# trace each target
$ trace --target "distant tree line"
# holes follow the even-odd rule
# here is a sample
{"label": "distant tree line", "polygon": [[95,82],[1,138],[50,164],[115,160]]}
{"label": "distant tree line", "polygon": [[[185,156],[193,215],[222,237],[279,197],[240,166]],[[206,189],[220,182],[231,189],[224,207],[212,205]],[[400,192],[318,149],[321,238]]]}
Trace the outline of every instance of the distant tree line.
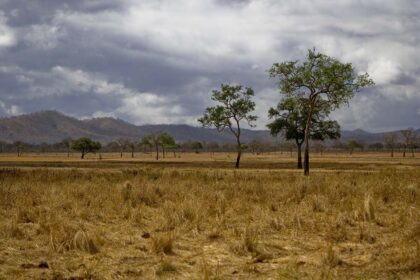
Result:
{"label": "distant tree line", "polygon": [[[16,141],[12,143],[0,141],[0,153],[14,153],[18,156],[22,156],[25,153],[64,153],[69,156],[77,152],[83,153],[80,143],[74,146],[76,140],[87,139],[93,142],[99,143],[85,150],[85,154],[98,152],[111,153],[118,153],[120,157],[129,157],[134,158],[136,153],[152,153],[156,154],[156,146],[153,141],[156,135],[162,135],[156,138],[157,149],[159,154],[154,157],[168,157],[169,152],[172,157],[176,157],[183,153],[208,153],[211,155],[218,152],[237,152],[237,143],[231,142],[201,141],[190,141],[178,142],[169,134],[164,132],[162,133],[149,134],[141,138],[136,139],[130,138],[120,138],[105,144],[100,143],[84,137],[77,139],[67,138],[55,143],[44,143],[36,144],[26,143],[22,141]],[[367,143],[363,141],[352,139],[346,142],[341,141],[335,134],[328,134],[323,138],[316,137],[316,133],[310,140],[315,152],[321,154],[325,152],[347,153],[351,155],[354,152],[389,152],[392,158],[398,152],[402,157],[413,156],[420,148],[420,134],[416,134],[413,128],[409,128],[398,132],[385,133],[382,141]],[[280,132],[277,136],[270,141],[266,139],[254,139],[248,142],[242,144],[242,150],[255,155],[261,155],[272,152],[289,153],[298,158],[301,151],[297,141],[302,141],[302,137],[293,138],[293,134],[287,134]],[[333,129],[332,132],[339,134],[339,129]]]}

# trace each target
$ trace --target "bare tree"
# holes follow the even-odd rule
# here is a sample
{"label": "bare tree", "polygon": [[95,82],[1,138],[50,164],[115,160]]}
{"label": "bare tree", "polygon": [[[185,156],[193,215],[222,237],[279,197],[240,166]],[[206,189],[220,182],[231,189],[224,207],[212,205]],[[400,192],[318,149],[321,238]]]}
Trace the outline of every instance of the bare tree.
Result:
{"label": "bare tree", "polygon": [[134,153],[137,145],[136,141],[135,141],[131,139],[126,139],[125,144],[126,147],[130,150],[131,154],[131,158],[134,158]]}
{"label": "bare tree", "polygon": [[124,157],[123,156],[123,152],[126,147],[127,142],[126,139],[120,138],[118,139],[117,139],[116,143],[118,144],[120,151],[120,158]]}
{"label": "bare tree", "polygon": [[398,136],[396,133],[392,132],[388,133],[387,132],[384,136],[384,140],[385,146],[386,148],[391,150],[391,157],[394,157],[394,150],[398,142]]}
{"label": "bare tree", "polygon": [[402,135],[404,140],[403,147],[403,157],[407,156],[406,155],[406,149],[409,148],[412,150],[412,156],[414,156],[414,154],[412,146],[415,144],[416,136],[413,128],[407,128],[409,129],[401,130],[400,132]]}
{"label": "bare tree", "polygon": [[67,153],[67,157],[70,157],[70,153],[72,140],[71,138],[67,138],[63,139],[61,143],[62,143],[62,144],[66,149]]}
{"label": "bare tree", "polygon": [[19,158],[22,154],[23,147],[23,143],[20,141],[15,141],[14,144],[16,148],[17,155]]}

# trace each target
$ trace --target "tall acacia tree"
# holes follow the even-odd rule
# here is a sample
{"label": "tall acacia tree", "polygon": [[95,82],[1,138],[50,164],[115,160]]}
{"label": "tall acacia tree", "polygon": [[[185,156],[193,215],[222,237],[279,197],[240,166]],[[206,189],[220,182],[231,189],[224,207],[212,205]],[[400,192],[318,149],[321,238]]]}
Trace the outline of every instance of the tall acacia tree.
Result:
{"label": "tall acacia tree", "polygon": [[354,93],[360,91],[361,89],[374,84],[367,73],[361,75],[357,75],[351,63],[342,63],[337,59],[318,52],[314,50],[309,50],[305,61],[301,63],[298,61],[289,61],[281,63],[275,63],[269,70],[270,77],[278,77],[280,80],[280,93],[291,98],[304,98],[307,100],[308,114],[305,126],[305,132],[304,143],[305,147],[304,160],[304,174],[309,176],[309,141],[312,122],[311,121],[315,110],[321,104],[328,106],[331,111],[338,108],[343,104],[348,104],[348,101],[353,97]]}
{"label": "tall acacia tree", "polygon": [[251,99],[254,95],[253,89],[239,85],[232,85],[222,84],[220,90],[213,90],[211,99],[221,104],[213,107],[206,108],[203,117],[198,120],[202,125],[204,127],[215,127],[220,132],[227,128],[232,132],[236,139],[237,157],[235,167],[239,168],[243,146],[240,139],[241,133],[241,129],[240,127],[241,121],[246,121],[250,127],[254,127],[254,123],[258,117],[250,114],[255,108],[255,103]]}
{"label": "tall acacia tree", "polygon": [[[270,108],[268,114],[270,118],[274,118],[274,121],[267,125],[272,135],[277,135],[282,132],[283,132],[285,140],[294,140],[297,147],[297,168],[302,170],[302,163],[301,148],[305,138],[305,130],[309,109],[306,98],[285,98],[278,104],[276,108]],[[311,120],[312,128],[310,132],[310,139],[314,140],[337,139],[340,137],[340,126],[336,121],[328,120],[326,118],[330,112],[326,103],[321,102],[319,106],[314,109]]]}

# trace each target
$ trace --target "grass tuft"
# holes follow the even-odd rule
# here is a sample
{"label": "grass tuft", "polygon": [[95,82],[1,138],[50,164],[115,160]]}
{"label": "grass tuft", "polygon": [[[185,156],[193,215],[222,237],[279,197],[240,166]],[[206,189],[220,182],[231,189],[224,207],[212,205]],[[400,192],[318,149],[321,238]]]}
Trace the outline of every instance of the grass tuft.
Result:
{"label": "grass tuft", "polygon": [[175,239],[175,237],[174,233],[164,233],[166,234],[161,234],[150,238],[151,246],[151,251],[155,253],[155,254],[159,254],[162,253],[168,255],[173,254],[173,247]]}
{"label": "grass tuft", "polygon": [[95,254],[99,252],[99,248],[94,240],[90,237],[88,233],[82,230],[78,230],[75,234],[72,241],[72,248],[75,249],[82,251],[87,252],[91,254]]}

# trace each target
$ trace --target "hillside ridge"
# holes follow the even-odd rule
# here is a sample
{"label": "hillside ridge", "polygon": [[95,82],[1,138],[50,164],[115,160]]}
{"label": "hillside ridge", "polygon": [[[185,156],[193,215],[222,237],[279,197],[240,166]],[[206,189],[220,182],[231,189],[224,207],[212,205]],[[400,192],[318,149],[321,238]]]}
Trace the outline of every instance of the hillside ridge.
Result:
{"label": "hillside ridge", "polygon": [[[149,133],[156,132],[166,132],[171,134],[178,142],[191,141],[211,142],[213,141],[222,143],[235,141],[233,137],[228,131],[220,133],[214,129],[198,127],[182,124],[135,125],[123,120],[110,117],[105,117],[86,119],[78,119],[54,110],[47,110],[16,116],[0,118],[0,141],[10,142],[19,141],[36,144],[43,143],[53,143],[58,142],[66,138],[76,138],[84,136],[106,143],[113,141],[119,138],[140,138]],[[342,141],[353,139],[369,143],[382,141],[384,133],[371,133],[360,129],[350,131],[342,130]],[[242,140],[246,143],[256,139],[274,142],[276,139],[271,136],[268,130],[258,130],[242,129]]]}

